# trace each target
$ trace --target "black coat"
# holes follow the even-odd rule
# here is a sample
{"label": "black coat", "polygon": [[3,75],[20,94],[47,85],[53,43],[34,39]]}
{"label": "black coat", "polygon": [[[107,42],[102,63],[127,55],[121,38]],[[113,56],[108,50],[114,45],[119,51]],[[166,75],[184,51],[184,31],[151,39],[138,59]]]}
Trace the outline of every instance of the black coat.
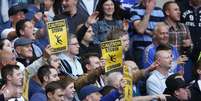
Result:
{"label": "black coat", "polygon": [[201,90],[199,88],[197,80],[194,84],[193,82],[193,85],[190,86],[191,97],[190,101],[201,101]]}

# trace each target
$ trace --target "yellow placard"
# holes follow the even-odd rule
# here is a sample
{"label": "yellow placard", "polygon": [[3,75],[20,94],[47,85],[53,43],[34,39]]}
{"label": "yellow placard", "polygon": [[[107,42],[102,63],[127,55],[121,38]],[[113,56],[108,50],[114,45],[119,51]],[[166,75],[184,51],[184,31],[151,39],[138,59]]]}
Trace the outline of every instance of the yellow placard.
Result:
{"label": "yellow placard", "polygon": [[47,26],[49,39],[50,45],[52,49],[52,52],[57,53],[55,52],[60,52],[66,50],[67,50],[68,40],[67,42],[68,37],[68,33],[67,33],[68,31],[66,21],[64,18],[63,20],[59,20],[50,22],[48,22]]}
{"label": "yellow placard", "polygon": [[132,81],[132,77],[130,73],[129,74],[128,66],[125,65],[123,68],[123,73],[125,81],[126,79],[126,84],[124,88],[124,94],[123,92],[124,96],[124,101],[132,101],[133,92],[132,87],[133,86]]}
{"label": "yellow placard", "polygon": [[112,40],[110,41],[102,42],[101,45],[102,56],[105,60],[106,58],[105,72],[108,72],[115,69],[120,68],[122,65],[122,47],[121,40]]}

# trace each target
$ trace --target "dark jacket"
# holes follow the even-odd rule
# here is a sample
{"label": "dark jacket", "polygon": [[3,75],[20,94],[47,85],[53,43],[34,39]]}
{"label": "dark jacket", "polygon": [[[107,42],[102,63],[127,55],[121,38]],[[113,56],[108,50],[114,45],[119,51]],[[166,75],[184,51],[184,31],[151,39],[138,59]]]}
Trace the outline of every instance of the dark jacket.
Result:
{"label": "dark jacket", "polygon": [[200,90],[198,85],[198,81],[196,80],[195,84],[194,82],[193,85],[191,85],[189,89],[190,89],[191,94],[191,98],[190,101],[201,101],[201,90]]}

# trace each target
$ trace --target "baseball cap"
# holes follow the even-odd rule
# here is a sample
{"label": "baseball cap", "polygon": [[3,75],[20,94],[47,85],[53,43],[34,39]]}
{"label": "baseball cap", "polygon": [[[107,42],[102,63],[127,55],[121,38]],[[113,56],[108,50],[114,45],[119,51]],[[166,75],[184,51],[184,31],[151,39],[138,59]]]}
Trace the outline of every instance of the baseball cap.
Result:
{"label": "baseball cap", "polygon": [[21,4],[18,4],[11,6],[8,11],[8,15],[11,16],[16,14],[21,11],[24,11],[22,12],[27,13],[29,11]]}
{"label": "baseball cap", "polygon": [[180,88],[186,88],[188,86],[185,82],[181,75],[178,73],[174,73],[176,74],[171,75],[167,78],[165,84],[166,82],[166,87],[167,87],[164,92],[164,94],[171,94],[176,90],[178,90]]}
{"label": "baseball cap", "polygon": [[16,48],[18,46],[24,46],[32,43],[34,42],[30,39],[26,38],[18,38],[14,43],[14,47]]}
{"label": "baseball cap", "polygon": [[85,86],[82,88],[81,89],[78,94],[79,94],[80,101],[81,100],[85,99],[88,95],[89,95],[93,93],[101,91],[101,88],[99,88],[96,86],[91,84],[86,86]]}

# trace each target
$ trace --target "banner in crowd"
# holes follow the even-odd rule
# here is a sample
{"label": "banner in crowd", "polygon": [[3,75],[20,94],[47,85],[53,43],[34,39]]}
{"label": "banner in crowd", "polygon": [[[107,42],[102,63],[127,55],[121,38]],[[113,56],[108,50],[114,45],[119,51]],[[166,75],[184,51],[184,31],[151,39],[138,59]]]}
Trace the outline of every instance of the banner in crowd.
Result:
{"label": "banner in crowd", "polygon": [[68,28],[66,22],[67,24],[66,20],[62,19],[64,20],[59,20],[50,22],[49,21],[47,25],[48,31],[48,33],[50,45],[52,49],[52,52],[56,53],[59,52],[66,50],[67,48],[68,40],[67,42],[68,37],[67,28]]}
{"label": "banner in crowd", "polygon": [[132,101],[133,92],[132,87],[133,83],[132,85],[132,77],[130,73],[129,72],[128,67],[126,64],[123,68],[123,76],[126,81],[126,84],[124,88],[124,94],[123,92],[124,96],[124,101]]}
{"label": "banner in crowd", "polygon": [[106,58],[105,72],[109,72],[110,71],[121,67],[122,65],[122,47],[121,40],[113,40],[109,41],[106,41],[101,43],[101,46],[102,56],[105,60]]}

